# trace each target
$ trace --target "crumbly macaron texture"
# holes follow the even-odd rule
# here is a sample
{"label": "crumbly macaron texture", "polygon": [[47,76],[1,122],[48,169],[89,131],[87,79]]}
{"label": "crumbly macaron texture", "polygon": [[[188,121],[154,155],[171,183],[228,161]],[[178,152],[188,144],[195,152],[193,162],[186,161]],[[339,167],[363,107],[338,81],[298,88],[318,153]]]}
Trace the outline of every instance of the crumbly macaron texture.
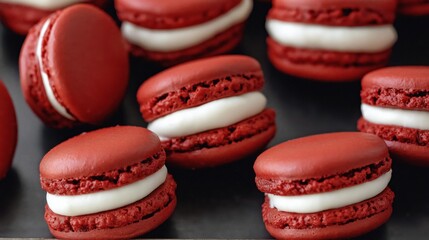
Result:
{"label": "crumbly macaron texture", "polygon": [[79,135],[64,142],[56,146],[45,155],[40,164],[40,177],[42,188],[52,194],[71,195],[86,193],[110,189],[134,182],[147,176],[155,172],[163,166],[165,162],[165,153],[161,146],[159,138],[153,133],[146,129],[138,127],[124,126],[117,126],[93,131]]}
{"label": "crumbly macaron texture", "polygon": [[388,188],[375,197],[370,199],[353,205],[312,214],[300,214],[281,212],[269,207],[269,204],[266,200],[263,205],[263,219],[269,233],[274,237],[280,239],[292,239],[296,240],[313,239],[340,239],[356,237],[371,231],[388,221],[392,213],[392,206],[394,193]]}
{"label": "crumbly macaron texture", "polygon": [[119,18],[123,21],[127,21],[142,27],[154,29],[169,29],[182,28],[203,23],[211,20],[223,14],[239,4],[241,0],[203,0],[205,1],[195,0],[167,1],[149,0],[142,1],[127,0],[115,0],[115,5]]}
{"label": "crumbly macaron texture", "polygon": [[291,22],[299,22],[326,25],[341,26],[357,26],[380,25],[393,23],[395,16],[396,0],[374,1],[346,1],[330,0],[326,1],[304,0],[273,0],[273,7],[268,14],[268,18]]}
{"label": "crumbly macaron texture", "polygon": [[[148,196],[141,200],[124,207],[99,213],[87,215],[71,217],[59,215],[52,212],[46,204],[45,220],[48,224],[50,230],[53,235],[59,238],[74,238],[83,237],[87,239],[92,238],[102,239],[111,238],[131,238],[145,233],[155,228],[169,217],[174,209],[176,204],[176,196],[175,194],[176,184],[171,175],[168,175],[165,183],[159,187]],[[116,235],[111,235],[111,231],[116,231]],[[128,228],[121,231],[122,228]]]}
{"label": "crumbly macaron texture", "polygon": [[2,123],[0,127],[0,180],[4,178],[7,174],[11,166],[17,143],[18,133],[17,134],[18,129],[16,115],[13,103],[8,91],[5,85],[0,80],[0,119]]}
{"label": "crumbly macaron texture", "polygon": [[255,59],[246,56],[234,55],[227,55],[188,62],[166,70],[145,81],[139,89],[137,94],[137,98],[140,105],[140,110],[145,120],[150,121],[173,112],[183,109],[198,106],[217,99],[243,94],[249,92],[261,90],[264,84],[264,80],[260,65]]}

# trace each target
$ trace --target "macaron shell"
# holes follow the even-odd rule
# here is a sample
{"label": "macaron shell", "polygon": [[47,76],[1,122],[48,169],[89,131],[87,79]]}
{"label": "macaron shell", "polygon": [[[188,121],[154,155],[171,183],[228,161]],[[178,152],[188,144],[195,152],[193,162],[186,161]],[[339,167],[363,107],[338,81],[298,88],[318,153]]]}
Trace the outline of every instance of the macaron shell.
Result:
{"label": "macaron shell", "polygon": [[[166,114],[182,109],[197,106],[213,100],[231,96],[239,95],[247,92],[260,90],[263,86],[264,82],[262,70],[258,62],[254,59],[246,56],[238,55],[226,55],[193,61],[176,66],[166,70],[152,77],[144,82],[139,89],[137,93],[137,98],[140,105],[140,109],[146,121],[150,121]],[[187,98],[184,102],[182,98]]]}
{"label": "macaron shell", "polygon": [[133,44],[129,44],[129,50],[132,55],[145,58],[153,61],[157,62],[166,67],[175,65],[186,62],[191,60],[218,55],[229,52],[237,46],[243,37],[244,23],[239,23],[220,33],[215,36],[214,37],[195,46],[187,48],[182,50],[171,52],[160,52],[150,51],[142,48]]}
{"label": "macaron shell", "polygon": [[368,0],[364,1],[353,1],[325,0],[322,1],[306,0],[301,1],[297,0],[285,0],[281,1],[274,1],[273,8],[269,11],[268,18],[273,19],[277,19],[283,21],[338,26],[358,26],[377,25],[392,24],[395,18],[396,0],[378,1],[372,1]]}
{"label": "macaron shell", "polygon": [[[334,57],[328,52],[323,51],[318,62],[312,62],[319,53],[315,52],[311,56],[311,50],[307,50],[307,54],[309,61],[301,59],[296,63],[290,60],[288,55],[284,51],[284,47],[274,41],[269,37],[267,41],[268,45],[268,56],[271,62],[278,70],[291,75],[303,78],[321,81],[336,82],[354,81],[362,78],[367,73],[371,71],[382,67],[386,65],[391,52],[389,51],[384,52],[372,57],[371,63],[369,64],[358,65],[359,61],[352,62],[347,65],[339,64],[343,61],[340,59],[345,59],[350,60],[350,57],[357,59],[359,58],[357,54],[348,54],[334,53]],[[327,62],[329,58],[337,64],[334,64]],[[295,57],[300,56],[294,53],[291,56]]]}
{"label": "macaron shell", "polygon": [[421,146],[394,141],[386,141],[386,143],[393,158],[408,162],[409,163],[420,166],[428,167],[429,165],[429,147],[425,146]]}
{"label": "macaron shell", "polygon": [[425,66],[401,66],[399,67],[389,67],[377,70],[367,74],[362,81],[362,89],[369,88],[386,88],[401,89],[424,90],[429,90],[429,67]]}
{"label": "macaron shell", "polygon": [[[136,237],[146,233],[154,229],[167,220],[172,214],[176,206],[177,202],[175,194],[176,184],[170,174],[165,183],[159,187],[147,197],[134,203],[121,208],[96,214],[73,217],[68,217],[54,214],[46,205],[45,217],[50,231],[56,238],[63,239],[126,239]],[[67,228],[62,230],[57,227]],[[112,226],[116,222],[118,226]]]}
{"label": "macaron shell", "polygon": [[419,2],[415,1],[399,0],[399,3],[398,12],[405,15],[415,16],[419,16],[428,15],[429,13],[429,4],[427,1],[423,0]]}
{"label": "macaron shell", "polygon": [[372,134],[355,132],[342,132],[340,133],[329,133],[310,136],[287,141],[271,148],[259,155],[254,164],[254,169],[257,177],[268,179],[272,179],[293,180],[315,178],[326,176],[330,176],[345,172],[382,161],[389,157],[388,151],[386,145],[382,139]]}
{"label": "macaron shell", "polygon": [[121,33],[113,20],[107,14],[96,8],[88,5],[78,4],[63,10],[55,21],[48,39],[43,47],[46,52],[43,59],[45,70],[50,74],[50,83],[59,102],[63,104],[75,118],[84,123],[97,124],[113,113],[121,102],[127,86],[129,74],[129,64],[127,54]]}
{"label": "macaron shell", "polygon": [[[92,176],[132,165],[163,151],[160,144],[159,138],[155,134],[144,128],[127,126],[117,126],[93,131],[79,135],[64,142],[58,145],[48,152],[43,158],[40,164],[40,174],[41,178],[52,179],[61,179],[85,177]],[[161,156],[158,161],[164,161]]]}
{"label": "macaron shell", "polygon": [[12,100],[5,86],[1,80],[0,82],[0,122],[1,120],[0,129],[0,180],[4,178],[7,174],[12,164],[12,162],[17,143],[17,122],[15,110],[13,105]]}
{"label": "macaron shell", "polygon": [[[43,18],[54,12],[52,11],[43,10],[18,4],[8,3],[0,3],[0,20],[9,28],[13,31],[17,33],[22,35],[26,35],[31,28],[35,25]],[[106,4],[107,0],[90,0],[88,2],[101,7]]]}
{"label": "macaron shell", "polygon": [[382,12],[395,12],[397,4],[397,0],[379,0],[375,1],[371,0],[351,0],[347,1],[341,0],[273,0],[273,7],[281,7],[285,8],[292,7],[298,8],[317,9],[329,8],[333,9],[338,8],[368,8],[376,10]]}
{"label": "macaron shell", "polygon": [[263,149],[275,135],[276,127],[272,126],[265,131],[261,133],[245,139],[241,141],[213,148],[203,148],[199,150],[195,150],[190,152],[174,152],[168,155],[167,162],[173,165],[185,168],[193,168],[193,169],[217,166],[235,161],[247,157]]}
{"label": "macaron shell", "polygon": [[[22,92],[27,103],[33,111],[45,124],[54,128],[69,128],[79,124],[75,121],[69,120],[58,113],[52,106],[49,101],[44,88],[40,71],[39,63],[36,57],[36,48],[39,35],[44,22],[42,20],[30,30],[21,49],[19,61],[20,76],[20,80]],[[55,18],[59,15],[55,14],[49,17],[51,19]]]}
{"label": "macaron shell", "polygon": [[147,28],[160,29],[167,29],[180,28],[198,24],[211,20],[223,14],[240,3],[241,0],[186,0],[176,1],[172,0],[168,1],[150,0],[141,1],[129,0],[115,0],[115,5],[119,16],[122,20],[131,22]]}

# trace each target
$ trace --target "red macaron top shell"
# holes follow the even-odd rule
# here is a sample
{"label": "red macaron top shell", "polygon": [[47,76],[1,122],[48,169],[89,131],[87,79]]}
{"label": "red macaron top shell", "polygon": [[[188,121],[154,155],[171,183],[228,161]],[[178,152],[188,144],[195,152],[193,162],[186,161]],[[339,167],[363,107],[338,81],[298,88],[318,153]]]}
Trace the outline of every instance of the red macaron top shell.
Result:
{"label": "red macaron top shell", "polygon": [[387,88],[402,89],[425,90],[429,90],[429,67],[423,66],[403,66],[399,67],[389,67],[374,71],[364,76],[362,83],[362,88]]}
{"label": "red macaron top shell", "polygon": [[4,178],[11,166],[13,157],[15,150],[17,142],[17,121],[15,112],[12,100],[4,84],[0,80],[0,122],[1,120],[0,129],[0,179]]}
{"label": "red macaron top shell", "polygon": [[255,162],[254,169],[257,177],[269,179],[295,180],[325,177],[347,172],[351,170],[360,168],[385,160],[389,156],[387,147],[383,140],[376,136],[371,134],[355,132],[344,132],[340,133],[332,133],[310,136],[288,141],[267,150],[260,155]]}
{"label": "red macaron top shell", "polygon": [[[141,105],[141,111],[145,120],[151,120],[162,115],[166,115],[166,112],[160,113],[153,112],[154,108],[145,107],[147,104],[160,99],[168,97],[168,93],[184,89],[190,91],[199,84],[204,86],[204,82],[220,80],[223,78],[232,78],[228,81],[233,81],[232,77],[236,77],[244,81],[251,82],[247,88],[240,87],[238,83],[229,87],[238,89],[220,90],[219,96],[214,96],[214,92],[210,93],[195,93],[189,98],[204,99],[207,101],[197,101],[191,105],[175,106],[173,111],[202,104],[214,98],[219,98],[232,96],[242,94],[251,91],[260,90],[263,86],[263,75],[260,64],[254,59],[250,57],[238,55],[226,55],[198,60],[186,63],[170,68],[156,75],[145,81],[139,89],[137,95],[138,100]],[[210,94],[208,98],[199,96],[197,94]]]}
{"label": "red macaron top shell", "polygon": [[67,108],[70,113],[81,122],[96,124],[102,121],[116,109],[124,96],[128,81],[129,73],[128,55],[120,32],[113,20],[106,13],[95,7],[83,4],[79,4],[68,8],[52,16],[52,21],[49,33],[45,36],[42,55],[44,67],[50,78],[50,84],[60,103]]}
{"label": "red macaron top shell", "polygon": [[178,0],[147,0],[143,1],[129,0],[115,0],[115,5],[118,11],[118,14],[123,21],[128,21],[143,27],[158,29],[165,29],[185,27],[205,22],[215,18],[223,14],[239,4],[242,0]]}
{"label": "red macaron top shell", "polygon": [[369,0],[353,0],[349,1],[339,0],[274,0],[272,9],[269,13],[268,17],[285,21],[300,22],[331,25],[345,26],[376,25],[393,23],[395,16],[397,0],[381,0],[377,1]]}
{"label": "red macaron top shell", "polygon": [[[158,153],[163,152],[159,138],[153,133],[145,128],[126,126],[118,126],[116,127],[106,128],[82,134],[68,140],[58,145],[48,152],[43,158],[40,164],[40,177],[46,179],[63,179],[85,177],[99,175],[109,171],[133,165],[153,156]],[[163,162],[165,161],[165,154],[158,159]]]}

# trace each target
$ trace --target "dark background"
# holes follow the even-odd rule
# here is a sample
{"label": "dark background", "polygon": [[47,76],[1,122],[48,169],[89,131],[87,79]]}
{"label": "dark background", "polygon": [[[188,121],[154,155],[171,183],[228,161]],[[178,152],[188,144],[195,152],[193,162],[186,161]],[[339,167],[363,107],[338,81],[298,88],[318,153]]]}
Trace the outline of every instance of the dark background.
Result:
{"label": "dark background", "polygon": [[[195,171],[169,168],[178,183],[177,195],[178,200],[177,208],[173,216],[156,230],[144,236],[154,238],[270,238],[265,230],[261,217],[261,205],[263,201],[263,194],[257,190],[254,183],[253,162],[256,156],[234,163],[216,168]],[[6,179],[0,181],[0,237],[51,237],[43,218],[45,199],[45,193],[40,189],[38,166],[44,154],[57,144],[83,131],[87,131],[94,128],[83,128],[71,130],[54,130],[47,127],[35,116],[26,104],[21,93],[19,79],[18,64],[20,48],[24,38],[16,35],[0,25],[0,77],[5,83],[12,96],[16,108],[19,125],[19,140],[12,168]],[[360,82],[346,83],[322,83],[294,78],[281,73],[272,67],[266,55],[264,19],[270,5],[266,3],[256,2],[246,29],[244,40],[235,52],[252,56],[261,62],[266,78],[265,94],[268,98],[269,106],[276,109],[278,130],[275,138],[269,146],[294,138],[320,133],[340,131],[355,131],[356,121],[360,115]],[[390,185],[396,194],[393,214],[389,222],[370,234],[363,236],[358,239],[429,239],[429,168],[410,166],[402,162],[394,161],[392,181]],[[429,17],[413,18],[400,16],[395,24],[399,34],[399,40],[394,49],[390,65],[429,65]],[[128,92],[119,111],[106,125],[128,125],[147,126],[140,116],[135,97],[138,86],[146,79],[161,69],[137,59],[132,59],[131,76]]]}

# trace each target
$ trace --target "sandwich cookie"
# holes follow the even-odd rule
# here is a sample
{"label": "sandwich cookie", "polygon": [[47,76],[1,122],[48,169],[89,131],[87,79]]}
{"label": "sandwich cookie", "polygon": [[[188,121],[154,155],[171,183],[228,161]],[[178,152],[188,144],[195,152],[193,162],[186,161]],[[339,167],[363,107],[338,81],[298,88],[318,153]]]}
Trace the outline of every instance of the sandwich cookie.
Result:
{"label": "sandwich cookie", "polygon": [[81,124],[99,124],[111,115],[118,107],[125,93],[129,77],[129,68],[128,55],[120,32],[112,18],[99,9],[90,5],[78,4],[53,14],[37,25],[31,30],[24,43],[20,56],[20,69],[21,85],[24,97],[31,108],[41,120],[51,127],[58,128],[71,127]]}
{"label": "sandwich cookie", "polygon": [[226,53],[234,48],[241,40],[245,23],[252,10],[253,4],[252,0],[183,0],[179,1],[171,0],[160,1],[156,0],[137,1],[133,0],[114,0],[119,18],[123,21],[122,32],[124,37],[130,44],[130,50],[132,54],[166,65],[172,65],[193,59]]}
{"label": "sandwich cookie", "polygon": [[23,35],[27,34],[30,28],[35,25],[43,18],[47,16],[55,11],[69,6],[73,4],[80,3],[88,3],[96,5],[101,7],[105,5],[107,1],[105,0],[0,0],[0,20],[9,28],[15,32]]}
{"label": "sandwich cookie", "polygon": [[342,132],[316,135],[287,141],[265,151],[255,160],[254,169],[256,176],[256,184],[259,190],[265,193],[265,201],[262,206],[262,216],[267,230],[275,239],[326,239],[349,238],[359,236],[375,229],[387,221],[392,213],[392,205],[394,194],[387,186],[391,178],[391,162],[386,145],[383,140],[374,135],[356,132]]}
{"label": "sandwich cookie", "polygon": [[419,16],[428,15],[429,13],[429,0],[399,0],[399,4],[398,9],[399,13],[406,15]]}
{"label": "sandwich cookie", "polygon": [[364,74],[387,64],[393,46],[397,39],[397,33],[392,25],[395,16],[397,0],[387,0],[376,1],[368,0],[352,0],[348,1],[338,0],[273,0],[273,6],[267,17],[266,26],[269,36],[267,40],[269,58],[276,68],[288,74],[304,78],[323,81],[348,81],[360,79]]}
{"label": "sandwich cookie", "polygon": [[168,174],[165,165],[165,153],[157,136],[145,128],[126,126],[118,126],[85,133],[70,139],[58,145],[47,153],[43,158],[40,164],[40,179],[42,188],[47,192],[47,204],[45,208],[45,219],[53,236],[60,239],[122,239],[135,237],[148,232],[160,225],[173,213],[176,205],[176,184],[171,175]]}
{"label": "sandwich cookie", "polygon": [[375,134],[384,139],[393,156],[418,165],[425,165],[429,167],[429,67],[419,66],[407,66],[405,67],[391,67],[378,70],[370,73],[365,76],[362,81],[361,99],[362,101],[361,109],[362,115],[358,122],[358,129],[363,132]]}
{"label": "sandwich cookie", "polygon": [[0,119],[2,123],[0,127],[0,180],[6,177],[8,172],[11,167],[14,154],[16,148],[17,140],[17,122],[16,115],[12,100],[5,86],[1,80],[0,82]]}
{"label": "sandwich cookie", "polygon": [[260,65],[255,59],[246,56],[230,55],[208,58],[186,63],[166,70],[146,80],[138,90],[137,97],[143,118],[150,123],[147,128],[158,134],[167,153],[167,161],[172,164],[188,168],[199,168],[220,165],[246,157],[264,147],[274,136],[276,128],[274,111],[266,108],[266,98],[261,91],[264,84],[263,74]]}

